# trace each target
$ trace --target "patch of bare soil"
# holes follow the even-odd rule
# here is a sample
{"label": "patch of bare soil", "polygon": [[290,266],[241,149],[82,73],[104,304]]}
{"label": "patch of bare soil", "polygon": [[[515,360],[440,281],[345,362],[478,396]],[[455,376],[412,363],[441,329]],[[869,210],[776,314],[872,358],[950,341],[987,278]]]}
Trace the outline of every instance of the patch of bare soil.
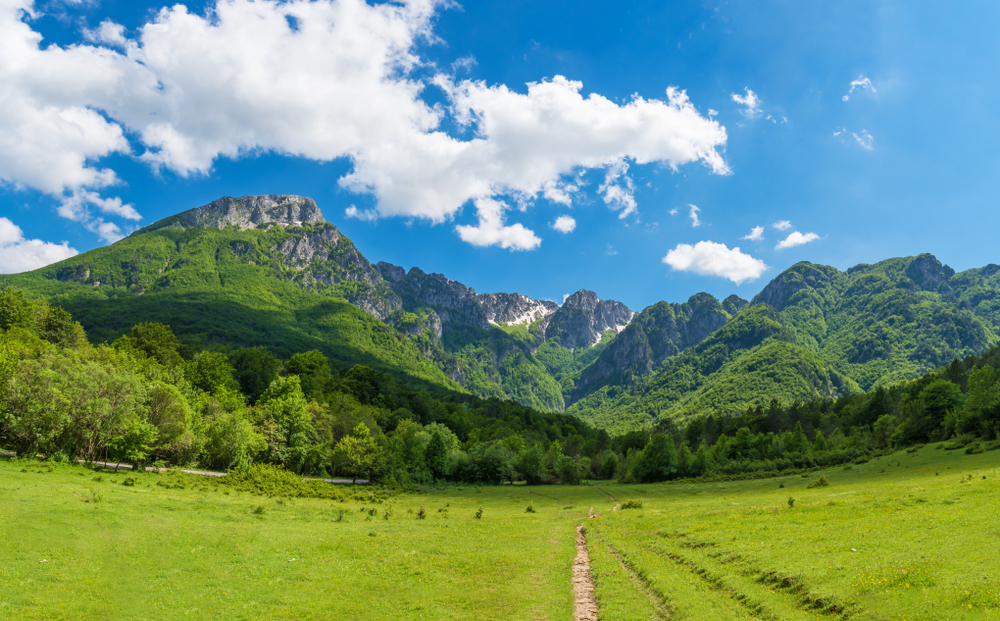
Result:
{"label": "patch of bare soil", "polygon": [[586,531],[581,524],[576,527],[577,534],[576,538],[577,554],[574,561],[572,581],[574,594],[574,621],[598,621],[598,609],[594,593],[594,585],[591,573],[589,554],[586,541]]}

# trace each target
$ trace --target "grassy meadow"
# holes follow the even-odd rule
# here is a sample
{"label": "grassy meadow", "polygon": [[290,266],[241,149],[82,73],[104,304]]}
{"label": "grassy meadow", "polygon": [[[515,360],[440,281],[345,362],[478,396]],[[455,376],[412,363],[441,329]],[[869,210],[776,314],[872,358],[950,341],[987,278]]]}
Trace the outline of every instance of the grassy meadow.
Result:
{"label": "grassy meadow", "polygon": [[[903,451],[862,464],[781,478],[750,481],[645,485],[457,487],[378,498],[364,489],[341,500],[267,497],[236,491],[214,479],[186,475],[95,472],[81,466],[0,460],[0,619],[482,619],[569,620],[574,614],[569,572],[575,552],[575,524],[585,523],[601,620],[673,619],[1000,619],[1000,450],[970,455],[929,445],[912,453]],[[611,495],[624,506],[630,501],[642,507],[614,510]],[[828,486],[807,488],[823,475]]]}

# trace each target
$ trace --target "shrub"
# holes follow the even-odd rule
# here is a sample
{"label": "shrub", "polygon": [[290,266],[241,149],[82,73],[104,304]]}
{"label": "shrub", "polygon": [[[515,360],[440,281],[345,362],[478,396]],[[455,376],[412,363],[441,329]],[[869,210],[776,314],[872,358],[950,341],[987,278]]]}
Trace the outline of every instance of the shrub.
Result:
{"label": "shrub", "polygon": [[536,513],[535,509],[534,509],[532,504],[529,504],[526,509],[525,512],[528,513]]}
{"label": "shrub", "polygon": [[980,444],[977,442],[967,446],[965,449],[965,454],[978,454],[983,452],[983,449]]}
{"label": "shrub", "polygon": [[263,515],[265,512],[265,508],[263,505],[259,505],[251,511],[255,515]]}
{"label": "shrub", "polygon": [[789,509],[794,507],[795,500],[793,497],[789,497],[787,502],[788,502]]}
{"label": "shrub", "polygon": [[417,513],[417,519],[418,519],[422,520],[426,518],[426,509],[422,507],[421,507]]}
{"label": "shrub", "polygon": [[128,486],[130,487],[135,485],[136,483],[136,479],[132,477],[126,477],[122,482],[123,487],[124,486]]}
{"label": "shrub", "polygon": [[483,507],[480,506],[477,511],[475,515],[475,519],[481,519],[483,515]]}
{"label": "shrub", "polygon": [[828,487],[829,483],[825,476],[821,476],[820,478],[814,481],[807,486],[809,489],[821,487]]}
{"label": "shrub", "polygon": [[633,501],[628,501],[620,506],[620,510],[632,509],[643,509],[643,502],[640,500],[635,500]]}

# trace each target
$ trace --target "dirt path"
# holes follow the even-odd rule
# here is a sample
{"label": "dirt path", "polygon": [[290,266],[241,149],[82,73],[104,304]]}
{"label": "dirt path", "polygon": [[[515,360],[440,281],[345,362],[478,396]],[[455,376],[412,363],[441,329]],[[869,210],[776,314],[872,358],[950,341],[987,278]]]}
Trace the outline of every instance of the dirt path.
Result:
{"label": "dirt path", "polygon": [[620,507],[620,503],[609,493],[601,488],[600,486],[595,484],[595,487],[600,491],[609,497],[615,504],[612,510],[614,512],[618,511]]}
{"label": "dirt path", "polygon": [[594,593],[594,585],[591,573],[590,560],[586,540],[586,531],[582,525],[576,525],[576,538],[577,554],[574,560],[572,580],[574,595],[574,621],[598,621],[598,609]]}

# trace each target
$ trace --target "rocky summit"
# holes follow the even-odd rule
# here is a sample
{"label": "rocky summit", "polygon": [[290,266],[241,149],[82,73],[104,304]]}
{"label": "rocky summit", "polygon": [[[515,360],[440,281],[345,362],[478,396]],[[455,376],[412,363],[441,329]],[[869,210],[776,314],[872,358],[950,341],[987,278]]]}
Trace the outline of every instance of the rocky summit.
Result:
{"label": "rocky summit", "polygon": [[212,227],[221,229],[231,225],[241,230],[254,229],[265,224],[277,224],[283,226],[300,226],[304,224],[317,224],[325,222],[322,213],[313,199],[295,195],[257,195],[238,197],[222,197],[208,204],[165,219],[137,231],[133,235],[151,231],[166,227],[180,227],[184,228],[201,227],[205,228]]}

